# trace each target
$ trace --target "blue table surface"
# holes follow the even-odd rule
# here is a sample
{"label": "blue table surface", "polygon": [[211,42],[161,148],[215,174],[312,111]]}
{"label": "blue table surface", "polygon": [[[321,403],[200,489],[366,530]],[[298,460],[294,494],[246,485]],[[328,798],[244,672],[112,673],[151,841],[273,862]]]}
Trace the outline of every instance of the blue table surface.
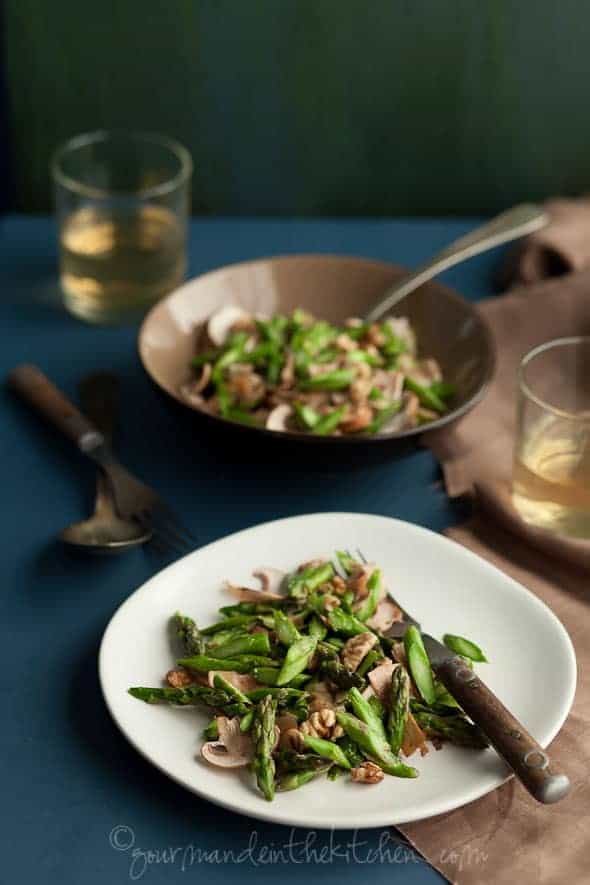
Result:
{"label": "blue table surface", "polygon": [[[89,559],[71,554],[54,540],[58,529],[90,511],[94,471],[68,444],[27,410],[3,386],[0,449],[2,512],[2,724],[0,739],[4,805],[0,881],[10,883],[114,883],[137,879],[171,884],[206,878],[209,883],[291,881],[342,885],[370,875],[374,885],[442,882],[442,878],[408,849],[394,851],[387,830],[333,833],[291,830],[229,813],[189,793],[155,770],[132,749],[110,719],[100,693],[96,665],[99,642],[107,622],[120,603],[159,567],[142,549],[116,559]],[[121,375],[124,418],[117,444],[122,460],[162,491],[204,544],[255,523],[310,511],[349,510],[395,516],[440,531],[466,516],[461,505],[447,501],[433,457],[427,451],[413,451],[398,459],[384,453],[311,461],[307,454],[293,460],[279,445],[252,451],[213,439],[191,416],[171,409],[146,378],[135,351],[136,327],[102,328],[81,324],[62,310],[57,292],[55,235],[51,218],[10,217],[0,220],[0,374],[22,361],[35,361],[73,398],[78,380],[89,371],[107,367]],[[191,222],[190,275],[224,264],[269,254],[315,252],[359,254],[412,266],[472,226],[477,220],[334,220],[202,219]],[[490,253],[445,273],[443,279],[471,300],[490,295],[498,253]]]}

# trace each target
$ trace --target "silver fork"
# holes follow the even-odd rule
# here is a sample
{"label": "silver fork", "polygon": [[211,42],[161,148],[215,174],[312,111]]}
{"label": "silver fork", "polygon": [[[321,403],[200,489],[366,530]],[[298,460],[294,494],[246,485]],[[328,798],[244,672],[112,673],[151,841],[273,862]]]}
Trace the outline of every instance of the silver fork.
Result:
{"label": "silver fork", "polygon": [[133,519],[146,528],[150,528],[154,534],[152,543],[163,552],[186,553],[198,544],[191,532],[180,523],[170,508],[154,490],[131,474],[114,456],[104,437],[97,429],[35,365],[25,364],[15,368],[8,377],[9,384],[23,399],[52,423],[74,443],[82,453],[95,462],[103,471],[111,488],[119,516],[125,519]]}
{"label": "silver fork", "polygon": [[[496,751],[512,769],[519,780],[537,801],[547,804],[557,802],[566,796],[570,789],[570,782],[567,776],[553,768],[549,755],[467,664],[464,660],[428,634],[422,633],[422,639],[433,671],[471,719],[485,734]],[[383,634],[392,639],[402,639],[408,627],[412,625],[421,630],[420,625],[388,591],[388,597],[399,609],[402,618]],[[368,562],[359,549],[357,554],[363,563]]]}

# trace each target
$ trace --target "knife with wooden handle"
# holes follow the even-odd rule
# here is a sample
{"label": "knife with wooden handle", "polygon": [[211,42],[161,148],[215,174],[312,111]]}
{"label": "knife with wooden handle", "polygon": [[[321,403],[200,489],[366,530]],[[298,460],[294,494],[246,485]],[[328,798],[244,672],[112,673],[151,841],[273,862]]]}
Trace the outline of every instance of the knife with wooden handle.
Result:
{"label": "knife with wooden handle", "polygon": [[456,655],[431,636],[422,633],[424,645],[437,678],[441,681],[467,714],[485,734],[496,751],[513,770],[515,774],[535,799],[544,804],[555,803],[565,797],[570,789],[570,782],[567,776],[554,768],[548,754],[460,656]]}
{"label": "knife with wooden handle", "polygon": [[[554,767],[548,754],[460,656],[429,635],[422,633],[423,642],[432,668],[436,675],[470,718],[484,733],[496,751],[512,769],[519,780],[536,800],[545,804],[557,803],[567,795],[571,787],[569,778]],[[420,624],[407,613],[389,593],[389,597],[400,610],[403,620],[394,623],[386,633],[390,638],[403,639],[406,628],[412,624],[421,630]]]}

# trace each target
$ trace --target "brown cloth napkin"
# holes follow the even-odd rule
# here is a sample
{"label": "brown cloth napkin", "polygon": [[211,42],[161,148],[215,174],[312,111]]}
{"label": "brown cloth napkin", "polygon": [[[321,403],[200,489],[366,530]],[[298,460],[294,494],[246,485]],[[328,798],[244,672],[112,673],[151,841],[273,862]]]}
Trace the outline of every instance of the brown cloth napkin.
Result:
{"label": "brown cloth napkin", "polygon": [[550,216],[550,222],[547,226],[521,241],[509,253],[506,261],[498,277],[499,289],[505,289],[512,285],[535,283],[543,279],[562,275],[572,271],[581,271],[590,268],[590,196],[576,199],[566,199],[560,198],[547,201],[545,208]]}
{"label": "brown cloth napkin", "polygon": [[578,661],[579,680],[573,710],[551,747],[551,755],[572,780],[572,792],[561,803],[551,806],[539,806],[514,779],[485,797],[451,813],[399,828],[420,853],[450,881],[464,885],[529,885],[590,883],[590,684],[586,676],[590,671],[590,542],[558,537],[525,524],[512,507],[509,489],[515,422],[516,372],[521,356],[535,345],[552,338],[590,333],[590,270],[539,284],[483,303],[480,310],[491,326],[499,354],[496,375],[486,399],[456,427],[426,438],[426,442],[441,462],[449,495],[472,494],[476,513],[471,522],[448,532],[450,537],[484,557],[525,585],[551,607],[567,629],[574,644]]}

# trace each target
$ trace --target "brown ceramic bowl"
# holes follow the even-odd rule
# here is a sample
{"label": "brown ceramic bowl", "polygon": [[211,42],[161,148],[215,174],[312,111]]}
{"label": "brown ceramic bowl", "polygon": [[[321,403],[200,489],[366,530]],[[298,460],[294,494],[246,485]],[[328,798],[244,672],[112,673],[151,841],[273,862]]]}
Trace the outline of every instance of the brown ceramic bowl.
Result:
{"label": "brown ceramic bowl", "polygon": [[420,435],[448,424],[462,416],[482,398],[494,368],[494,347],[488,327],[472,305],[455,292],[435,282],[427,283],[406,298],[393,313],[408,316],[416,331],[420,353],[437,358],[445,378],[456,386],[457,392],[447,413],[429,424],[397,433],[366,436],[317,437],[310,434],[285,433],[238,425],[223,418],[206,415],[186,401],[180,392],[182,385],[191,378],[190,362],[195,353],[199,328],[210,314],[225,304],[234,303],[249,311],[270,315],[277,312],[289,313],[298,306],[319,317],[338,323],[351,316],[363,316],[388,286],[405,274],[403,268],[362,258],[325,255],[304,255],[263,259],[223,267],[189,281],[155,306],[145,318],[139,333],[139,352],[144,368],[157,386],[188,408],[215,422],[273,437],[342,444],[377,442]]}

